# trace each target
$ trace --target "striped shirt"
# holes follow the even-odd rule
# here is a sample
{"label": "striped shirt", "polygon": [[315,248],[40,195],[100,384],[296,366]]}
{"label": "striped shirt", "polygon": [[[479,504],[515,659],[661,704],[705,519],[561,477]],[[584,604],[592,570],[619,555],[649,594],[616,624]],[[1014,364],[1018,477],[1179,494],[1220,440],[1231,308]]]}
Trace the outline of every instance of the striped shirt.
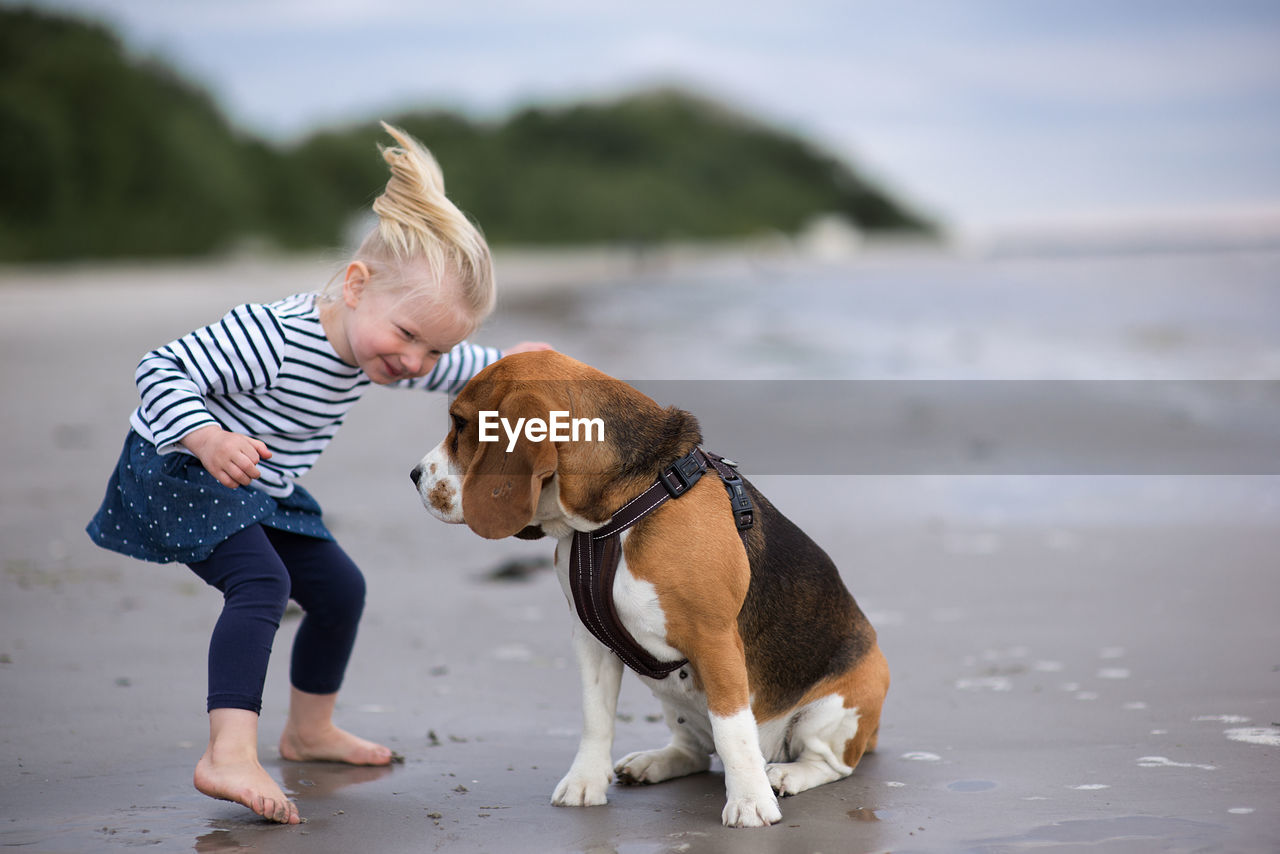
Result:
{"label": "striped shirt", "polygon": [[[337,432],[346,414],[372,383],[362,370],[344,363],[330,344],[321,323],[315,293],[302,293],[268,304],[246,304],[235,307],[221,321],[192,332],[143,356],[135,374],[143,403],[131,415],[131,426],[162,453],[190,452],[178,442],[194,430],[212,424],[259,439],[271,450],[271,459],[257,463],[262,476],[251,484],[275,498],[291,494],[294,480],[308,471]],[[456,393],[481,369],[501,357],[497,349],[462,343],[440,358],[430,374],[394,383],[399,387]]]}

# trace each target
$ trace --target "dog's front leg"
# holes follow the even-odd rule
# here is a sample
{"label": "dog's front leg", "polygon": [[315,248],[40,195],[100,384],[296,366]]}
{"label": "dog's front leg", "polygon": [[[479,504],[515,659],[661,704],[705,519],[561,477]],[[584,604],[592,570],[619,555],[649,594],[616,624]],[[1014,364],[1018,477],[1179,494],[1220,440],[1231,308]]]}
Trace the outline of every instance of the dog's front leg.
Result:
{"label": "dog's front leg", "polygon": [[551,803],[558,806],[588,806],[608,803],[606,792],[611,779],[611,757],[616,711],[623,666],[621,660],[593,637],[581,624],[575,622],[573,640],[582,686],[583,729],[577,753],[569,771],[556,787]]}
{"label": "dog's front leg", "polygon": [[726,788],[726,804],[722,814],[722,824],[731,827],[752,827],[767,826],[781,820],[781,811],[768,778],[760,745],[757,725],[749,705],[745,705],[739,710],[725,716],[710,714],[716,748],[725,768]]}
{"label": "dog's front leg", "polygon": [[750,696],[743,646],[735,628],[715,637],[702,638],[695,664],[704,682],[715,747],[725,768],[726,804],[722,814],[722,824],[732,827],[760,827],[779,822],[781,812],[767,775],[756,722],[749,703]]}

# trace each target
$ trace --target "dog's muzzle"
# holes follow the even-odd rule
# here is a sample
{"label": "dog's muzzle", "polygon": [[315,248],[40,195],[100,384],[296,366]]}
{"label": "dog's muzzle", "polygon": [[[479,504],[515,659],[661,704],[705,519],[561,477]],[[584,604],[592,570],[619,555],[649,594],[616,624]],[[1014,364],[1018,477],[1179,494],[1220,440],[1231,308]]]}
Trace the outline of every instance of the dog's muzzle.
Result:
{"label": "dog's muzzle", "polygon": [[410,472],[410,478],[414,484],[426,509],[442,521],[450,523],[464,522],[461,505],[461,478],[455,475],[442,472],[442,463],[438,447],[421,460]]}

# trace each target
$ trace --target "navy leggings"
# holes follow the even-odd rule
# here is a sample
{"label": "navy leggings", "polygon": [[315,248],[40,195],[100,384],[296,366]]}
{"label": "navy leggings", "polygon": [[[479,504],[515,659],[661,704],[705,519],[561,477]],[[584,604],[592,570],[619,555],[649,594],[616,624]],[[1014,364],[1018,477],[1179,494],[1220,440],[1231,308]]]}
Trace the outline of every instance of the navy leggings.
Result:
{"label": "navy leggings", "polygon": [[353,648],[365,598],[365,581],[359,569],[336,543],[254,524],[222,542],[206,560],[189,565],[203,580],[223,593],[225,603],[210,642],[208,664],[208,709],[233,708],[259,712],[273,639],[290,597],[306,612],[293,643],[290,678],[293,687],[312,694],[337,693]]}

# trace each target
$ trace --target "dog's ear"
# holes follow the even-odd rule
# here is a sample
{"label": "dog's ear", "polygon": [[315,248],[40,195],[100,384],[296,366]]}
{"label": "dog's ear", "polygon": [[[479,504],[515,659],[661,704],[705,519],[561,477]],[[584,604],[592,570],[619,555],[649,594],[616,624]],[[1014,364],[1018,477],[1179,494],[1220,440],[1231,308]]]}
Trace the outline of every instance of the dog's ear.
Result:
{"label": "dog's ear", "polygon": [[[552,441],[531,442],[522,431],[514,447],[508,452],[509,438],[504,434],[496,441],[478,443],[477,452],[463,478],[462,487],[462,508],[466,524],[477,534],[488,539],[500,539],[514,535],[530,524],[539,499],[543,483],[556,472],[558,453]],[[541,398],[528,392],[513,392],[500,403],[499,415],[513,426],[522,418],[548,418],[548,408]]]}

